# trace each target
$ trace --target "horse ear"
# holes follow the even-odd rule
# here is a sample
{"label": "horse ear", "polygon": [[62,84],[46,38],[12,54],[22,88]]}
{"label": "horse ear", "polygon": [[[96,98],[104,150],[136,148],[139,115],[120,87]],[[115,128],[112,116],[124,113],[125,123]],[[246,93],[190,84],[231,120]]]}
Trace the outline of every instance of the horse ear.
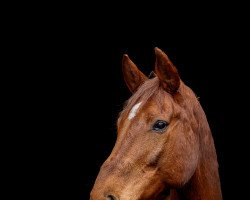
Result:
{"label": "horse ear", "polygon": [[155,66],[155,70],[156,74],[160,81],[161,86],[168,92],[168,93],[173,94],[177,91],[180,85],[180,78],[177,70],[168,57],[163,51],[156,47],[155,50],[156,59]]}
{"label": "horse ear", "polygon": [[138,88],[141,85],[148,79],[137,67],[130,59],[128,56],[129,55],[124,54],[123,57],[122,64],[122,68],[124,79],[126,83],[126,84],[131,92],[134,93]]}

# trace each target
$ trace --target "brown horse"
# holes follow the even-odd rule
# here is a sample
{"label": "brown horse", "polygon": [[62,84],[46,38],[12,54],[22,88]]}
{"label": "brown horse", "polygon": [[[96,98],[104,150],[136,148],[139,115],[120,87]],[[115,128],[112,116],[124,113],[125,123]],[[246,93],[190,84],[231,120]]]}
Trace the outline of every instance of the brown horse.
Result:
{"label": "brown horse", "polygon": [[212,136],[205,114],[193,91],[182,82],[177,71],[165,53],[155,47],[156,60],[155,67],[155,73],[156,77],[148,79],[125,54],[123,58],[123,70],[125,82],[133,95],[128,101],[126,106],[120,115],[117,124],[118,131],[116,144],[111,154],[101,167],[100,171],[90,195],[90,200],[165,200],[169,199],[173,200],[217,200],[222,199],[218,169],[218,165],[216,153]]}

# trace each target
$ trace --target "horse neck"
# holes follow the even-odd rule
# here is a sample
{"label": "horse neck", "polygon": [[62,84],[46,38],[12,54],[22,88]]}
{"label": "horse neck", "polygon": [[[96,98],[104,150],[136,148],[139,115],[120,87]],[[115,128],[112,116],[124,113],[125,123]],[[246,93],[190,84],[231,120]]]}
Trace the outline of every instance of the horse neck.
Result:
{"label": "horse neck", "polygon": [[196,120],[196,131],[199,136],[200,146],[200,153],[199,162],[197,166],[196,170],[194,174],[187,184],[182,189],[177,191],[179,198],[176,199],[195,200],[221,200],[222,198],[218,168],[217,156],[211,132],[204,112],[197,100],[194,110],[194,116]]}

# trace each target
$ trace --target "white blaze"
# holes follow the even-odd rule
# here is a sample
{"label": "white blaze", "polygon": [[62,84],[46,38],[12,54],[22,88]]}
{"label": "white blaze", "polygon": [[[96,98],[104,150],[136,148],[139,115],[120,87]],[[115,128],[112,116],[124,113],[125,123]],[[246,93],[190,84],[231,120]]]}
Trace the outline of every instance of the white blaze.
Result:
{"label": "white blaze", "polygon": [[140,106],[142,102],[138,102],[140,103],[135,104],[132,108],[129,114],[128,119],[130,120],[136,116],[136,113]]}

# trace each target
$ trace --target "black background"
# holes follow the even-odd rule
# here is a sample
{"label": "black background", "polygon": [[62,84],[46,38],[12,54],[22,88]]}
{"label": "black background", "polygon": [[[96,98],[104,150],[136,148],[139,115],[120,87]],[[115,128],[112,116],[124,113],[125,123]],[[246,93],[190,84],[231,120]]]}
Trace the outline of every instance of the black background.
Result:
{"label": "black background", "polygon": [[116,139],[116,121],[118,114],[122,109],[124,103],[131,95],[123,80],[121,69],[122,54],[127,53],[142,71],[148,76],[154,68],[154,47],[159,47],[167,54],[178,69],[182,79],[199,97],[208,119],[214,138],[218,156],[222,188],[224,199],[228,199],[239,194],[242,188],[240,179],[245,177],[243,153],[246,149],[241,110],[246,101],[246,53],[243,49],[246,45],[244,18],[240,20],[229,10],[213,7],[207,10],[202,8],[193,13],[187,11],[183,12],[177,8],[175,12],[169,13],[167,7],[162,8],[159,4],[154,11],[148,10],[143,10],[143,15],[131,10],[129,6],[121,12],[122,5],[111,11],[107,10],[97,11],[93,7],[87,15],[88,6],[76,9],[77,5],[73,8],[62,9],[55,7],[47,13],[41,12],[34,22],[29,14],[25,20],[18,21],[19,26],[17,30],[20,34],[14,39],[17,44],[16,52],[23,52],[18,61],[27,67],[18,67],[17,74],[22,72],[22,84],[15,86],[19,91],[18,98],[26,104],[19,103],[23,110],[29,108],[29,121],[23,127],[34,134],[24,137],[30,141],[31,148],[27,148],[27,160],[33,164],[25,168],[31,176],[30,182],[34,193],[34,198],[43,197],[74,199],[89,199],[89,195],[100,167],[111,151]]}

